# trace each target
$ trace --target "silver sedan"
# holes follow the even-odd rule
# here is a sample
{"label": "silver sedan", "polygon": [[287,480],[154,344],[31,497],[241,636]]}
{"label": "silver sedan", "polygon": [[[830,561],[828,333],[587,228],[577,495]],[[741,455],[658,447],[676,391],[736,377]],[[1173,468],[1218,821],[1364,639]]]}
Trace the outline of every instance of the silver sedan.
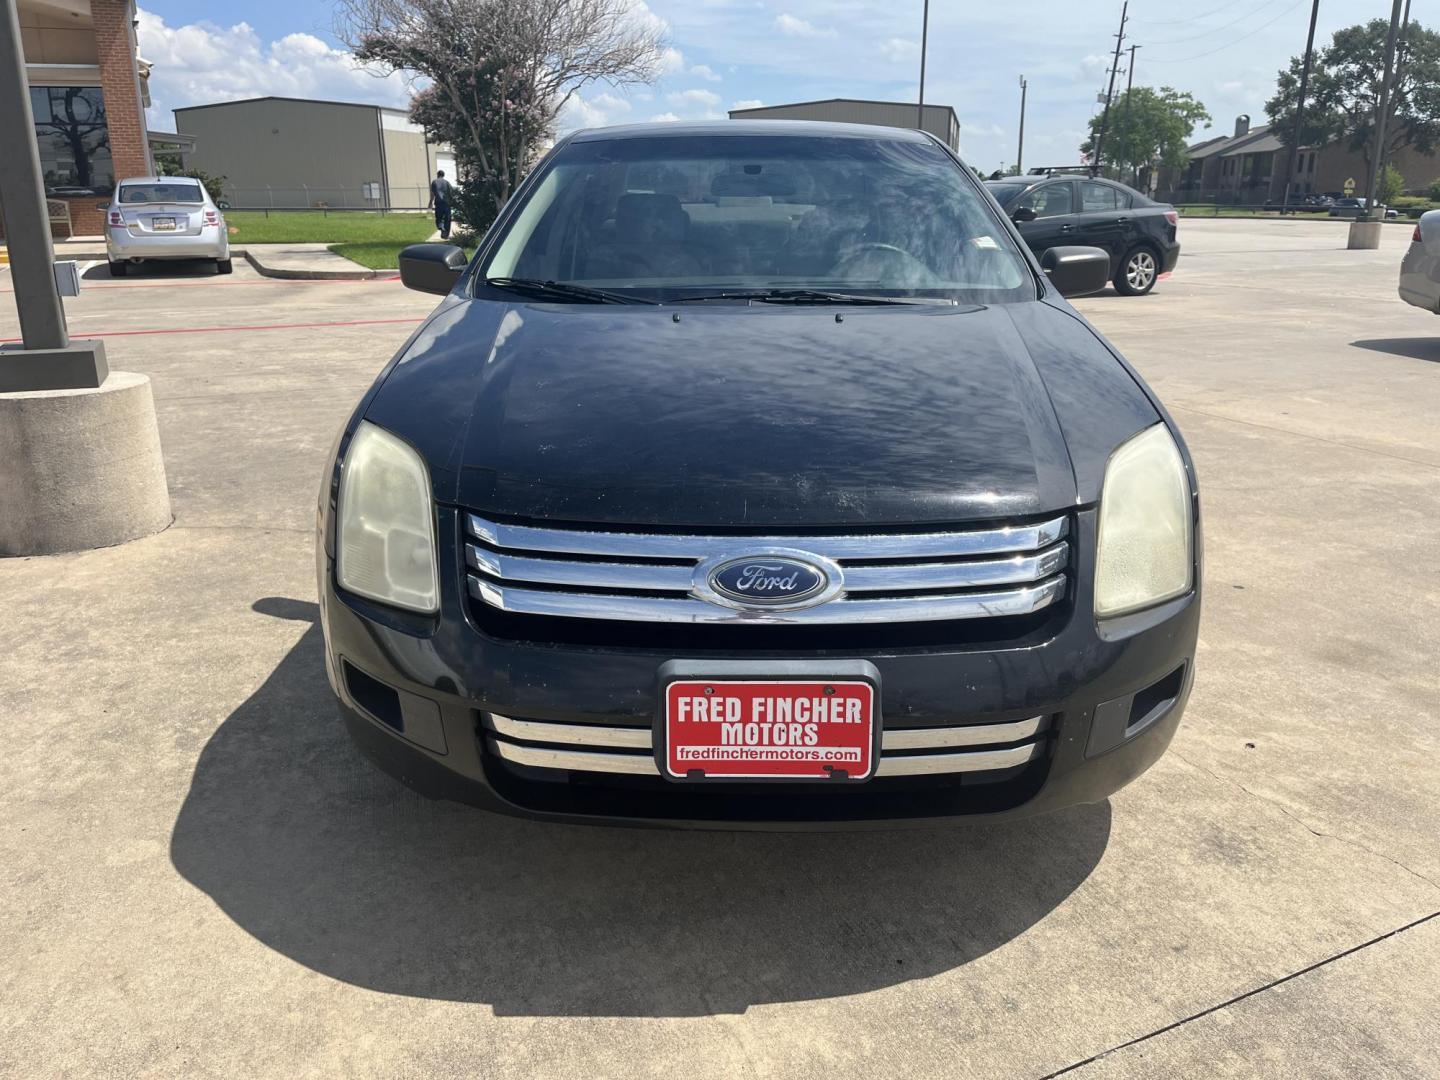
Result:
{"label": "silver sedan", "polygon": [[1399,281],[1399,296],[1409,304],[1434,312],[1440,312],[1440,209],[1424,213],[1417,225],[1409,248],[1402,263]]}
{"label": "silver sedan", "polygon": [[221,213],[200,181],[185,177],[136,177],[118,182],[106,214],[106,246],[112,276],[125,276],[130,265],[149,260],[215,260],[218,274],[232,273],[232,267],[227,228]]}

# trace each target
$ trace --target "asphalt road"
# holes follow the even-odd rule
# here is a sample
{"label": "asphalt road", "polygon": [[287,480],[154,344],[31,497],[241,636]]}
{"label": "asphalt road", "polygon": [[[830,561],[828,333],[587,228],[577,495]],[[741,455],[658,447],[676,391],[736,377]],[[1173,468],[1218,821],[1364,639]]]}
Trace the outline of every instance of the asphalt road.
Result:
{"label": "asphalt road", "polygon": [[[1153,771],[1106,803],[1011,826],[878,835],[699,835],[535,825],[414,798],[354,755],[331,709],[314,618],[312,511],[324,455],[350,406],[431,303],[391,281],[306,284],[168,270],[112,282],[97,268],[69,309],[75,335],[105,334],[113,367],[152,376],[177,521],[166,533],[116,549],[0,563],[0,1001],[0,1076],[44,1076],[929,1077],[1440,1077],[1433,1027],[1440,968],[1440,540],[1440,321],[1399,303],[1393,288],[1408,229],[1387,228],[1381,252],[1345,252],[1344,224],[1185,220],[1180,271],[1144,300],[1100,295],[1078,305],[1133,360],[1175,412],[1202,473],[1208,581],[1196,690],[1172,750]],[[0,272],[0,339],[17,336],[8,276]]]}

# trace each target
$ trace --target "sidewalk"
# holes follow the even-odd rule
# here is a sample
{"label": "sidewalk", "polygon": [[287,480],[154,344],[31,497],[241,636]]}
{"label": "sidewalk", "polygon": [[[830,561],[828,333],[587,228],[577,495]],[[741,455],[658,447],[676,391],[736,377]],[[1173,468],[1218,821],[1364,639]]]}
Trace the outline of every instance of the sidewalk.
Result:
{"label": "sidewalk", "polygon": [[[364,267],[330,251],[326,243],[288,243],[284,244],[231,244],[232,257],[245,259],[261,274],[268,277],[314,280],[362,280],[371,279],[385,273]],[[54,241],[54,260],[104,261],[107,255],[103,236],[78,236]],[[0,244],[0,265],[8,261],[5,248]]]}

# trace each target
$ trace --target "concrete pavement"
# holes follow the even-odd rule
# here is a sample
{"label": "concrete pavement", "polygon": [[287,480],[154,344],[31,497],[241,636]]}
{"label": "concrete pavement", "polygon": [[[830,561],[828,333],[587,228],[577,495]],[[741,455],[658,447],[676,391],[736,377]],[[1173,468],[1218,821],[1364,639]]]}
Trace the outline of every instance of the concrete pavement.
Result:
{"label": "concrete pavement", "polygon": [[[888,835],[694,835],[534,825],[417,799],[356,758],[332,714],[314,618],[312,521],[322,459],[348,409],[432,302],[389,281],[304,283],[164,270],[110,283],[101,267],[70,309],[73,334],[104,333],[116,366],[152,376],[177,522],[160,536],[101,552],[0,562],[0,711],[10,737],[0,765],[0,1075],[639,1077],[1440,1076],[1431,1043],[1440,903],[1440,679],[1436,520],[1440,518],[1440,320],[1400,304],[1393,291],[1406,230],[1387,230],[1380,252],[1345,252],[1345,224],[1184,220],[1180,272],[1143,300],[1100,295],[1079,304],[1171,405],[1202,471],[1208,587],[1195,695],[1170,755],[1110,802],[1016,825]],[[0,301],[0,338],[16,336],[12,305]]]}

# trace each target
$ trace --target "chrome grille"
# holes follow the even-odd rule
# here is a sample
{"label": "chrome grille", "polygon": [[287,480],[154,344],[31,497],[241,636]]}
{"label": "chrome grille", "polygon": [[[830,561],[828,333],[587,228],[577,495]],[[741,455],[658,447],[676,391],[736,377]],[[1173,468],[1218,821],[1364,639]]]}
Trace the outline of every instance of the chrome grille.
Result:
{"label": "chrome grille", "polygon": [[[1064,594],[1069,553],[1067,519],[1062,516],[1041,523],[944,532],[815,536],[727,536],[569,530],[500,523],[468,514],[466,553],[469,593],[485,605],[514,614],[657,623],[799,625],[896,623],[1027,615],[1047,607]],[[697,567],[727,557],[761,556],[768,551],[803,552],[831,562],[843,576],[843,586],[832,598],[815,606],[777,610],[736,609],[708,602],[697,591]]]}
{"label": "chrome grille", "polygon": [[[571,771],[650,776],[661,775],[652,754],[652,730],[647,727],[620,727],[538,721],[488,713],[483,716],[487,750],[510,763],[528,767]],[[888,777],[1002,770],[1025,764],[1042,752],[1045,717],[1038,716],[1005,722],[882,731],[882,754],[875,776]]]}

